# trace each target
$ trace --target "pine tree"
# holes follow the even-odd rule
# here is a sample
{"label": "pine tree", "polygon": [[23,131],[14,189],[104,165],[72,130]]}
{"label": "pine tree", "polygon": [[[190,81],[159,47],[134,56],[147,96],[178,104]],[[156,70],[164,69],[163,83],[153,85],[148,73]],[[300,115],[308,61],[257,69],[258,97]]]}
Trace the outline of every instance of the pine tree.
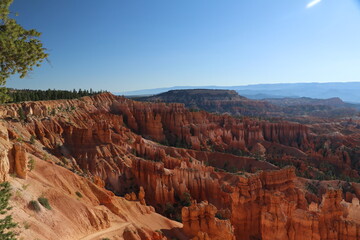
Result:
{"label": "pine tree", "polygon": [[[16,240],[16,233],[12,231],[13,228],[17,226],[17,224],[13,222],[12,216],[10,215],[5,216],[5,217],[0,219],[0,240]],[[9,200],[11,196],[10,187],[10,186],[9,182],[4,182],[0,184],[0,216],[4,215],[8,214],[7,213],[11,208],[9,205]]]}
{"label": "pine tree", "polygon": [[11,18],[9,8],[13,1],[14,0],[0,0],[0,99],[2,102],[6,101],[6,97],[7,95],[5,85],[8,78],[14,74],[19,74],[20,78],[24,78],[35,66],[38,67],[43,60],[47,58],[48,54],[44,52],[46,51],[39,39],[41,33],[40,33],[33,29],[27,30],[17,23],[15,19]]}

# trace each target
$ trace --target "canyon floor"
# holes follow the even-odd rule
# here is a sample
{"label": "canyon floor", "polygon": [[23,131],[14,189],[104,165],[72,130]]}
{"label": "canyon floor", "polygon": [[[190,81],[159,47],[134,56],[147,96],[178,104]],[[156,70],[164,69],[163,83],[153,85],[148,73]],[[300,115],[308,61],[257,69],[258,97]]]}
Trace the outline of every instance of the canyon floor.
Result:
{"label": "canyon floor", "polygon": [[[348,118],[334,119],[318,118],[305,124],[288,120],[271,121],[252,117],[233,117],[228,114],[219,114],[190,110],[180,103],[156,103],[140,102],[106,93],[70,100],[25,102],[0,106],[0,181],[10,181],[12,188],[11,213],[18,226],[19,239],[143,239],[231,239],[298,240],[302,239],[351,240],[360,239],[360,185],[359,181],[360,159],[360,121]],[[48,199],[49,206],[41,204],[41,199]]]}

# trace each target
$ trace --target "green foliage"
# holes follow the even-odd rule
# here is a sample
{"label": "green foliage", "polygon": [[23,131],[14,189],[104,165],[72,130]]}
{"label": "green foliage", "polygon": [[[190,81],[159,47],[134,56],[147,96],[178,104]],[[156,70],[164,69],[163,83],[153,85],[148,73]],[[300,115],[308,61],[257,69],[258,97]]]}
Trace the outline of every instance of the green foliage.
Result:
{"label": "green foliage", "polygon": [[29,203],[29,205],[30,209],[34,210],[36,212],[40,212],[41,210],[39,203],[35,200],[31,200]]}
{"label": "green foliage", "polygon": [[30,140],[30,144],[35,144],[35,138],[36,140],[35,136],[31,135],[29,142]]}
{"label": "green foliage", "polygon": [[174,207],[171,203],[166,203],[164,212],[166,216],[170,217],[176,213],[176,211]]}
{"label": "green foliage", "polygon": [[25,229],[29,229],[31,226],[31,224],[25,221],[26,222],[23,222],[24,227]]}
{"label": "green foliage", "polygon": [[[48,56],[43,45],[39,39],[41,33],[40,33],[33,29],[27,30],[17,23],[15,19],[11,18],[9,8],[13,1],[14,0],[1,0],[0,3],[0,86],[4,86],[6,84],[6,80],[12,75],[19,74],[20,78],[24,78],[35,66],[38,67],[43,60]],[[6,97],[6,89],[2,87],[0,90],[0,100],[4,101]]]}
{"label": "green foliage", "polygon": [[18,112],[19,118],[21,121],[25,121],[26,119],[25,113],[23,109],[21,108],[19,108]]}
{"label": "green foliage", "polygon": [[217,212],[215,215],[215,217],[221,220],[226,220],[229,219],[225,217],[221,214],[223,213]]}
{"label": "green foliage", "polygon": [[[53,100],[64,99],[73,99],[82,97],[87,96],[92,96],[103,92],[105,91],[80,90],[82,89],[70,91],[64,90],[50,90],[52,89],[45,90],[17,89],[9,89],[8,94],[10,98],[4,102],[13,103],[28,101]],[[75,110],[77,108],[74,106],[64,108],[58,108],[57,111],[63,111],[70,112]],[[49,109],[49,111],[54,111],[53,113],[55,114],[56,109]]]}
{"label": "green foliage", "polygon": [[12,99],[11,98],[8,94],[8,89],[5,87],[0,87],[0,103],[3,103],[8,102]]}
{"label": "green foliage", "polygon": [[28,162],[27,167],[29,170],[30,171],[34,170],[35,166],[35,161],[33,157],[29,157],[29,161]]}
{"label": "green foliage", "polygon": [[184,193],[183,193],[181,197],[180,202],[182,206],[186,206],[187,207],[191,205],[191,197],[190,193],[186,192]]}
{"label": "green foliage", "polygon": [[47,209],[50,210],[52,209],[47,198],[43,197],[39,197],[38,200],[41,205]]}
{"label": "green foliage", "polygon": [[231,166],[230,167],[229,162],[226,161],[221,169],[225,170],[226,172],[233,173],[237,173],[239,171],[235,166]]}
{"label": "green foliage", "polygon": [[50,114],[51,116],[55,116],[56,115],[56,111],[53,107],[53,109],[51,109]]}
{"label": "green foliage", "polygon": [[66,158],[64,157],[60,157],[60,160],[62,164],[60,165],[64,166],[68,165],[68,162]]}
{"label": "green foliage", "polygon": [[80,198],[82,198],[83,197],[81,193],[78,191],[77,190],[75,194]]}
{"label": "green foliage", "polygon": [[317,188],[314,184],[310,183],[307,183],[306,188],[308,191],[316,195],[317,195],[319,191],[318,186]]}
{"label": "green foliage", "polygon": [[191,205],[191,195],[187,192],[181,195],[182,196],[175,195],[175,199],[176,199],[175,203],[169,203],[171,202],[166,203],[163,207],[160,203],[157,209],[161,212],[167,217],[173,220],[180,222],[182,222],[181,216],[181,212],[183,207],[187,207]]}
{"label": "green foliage", "polygon": [[31,185],[29,184],[23,184],[22,187],[23,190],[25,190]]}
{"label": "green foliage", "polygon": [[0,223],[0,239],[3,240],[16,240],[16,233],[12,231],[11,230],[17,226],[17,224],[13,222],[12,217],[11,215],[8,215],[3,218],[2,219],[2,215],[6,215],[7,213],[11,208],[9,205],[9,200],[11,196],[11,192],[10,183],[8,182],[4,182],[0,184],[0,218],[1,216]]}

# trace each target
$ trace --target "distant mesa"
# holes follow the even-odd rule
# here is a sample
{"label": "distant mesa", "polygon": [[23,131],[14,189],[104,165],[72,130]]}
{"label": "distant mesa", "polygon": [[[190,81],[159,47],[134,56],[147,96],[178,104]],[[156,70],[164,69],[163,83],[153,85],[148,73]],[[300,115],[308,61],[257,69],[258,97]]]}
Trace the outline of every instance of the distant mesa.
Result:
{"label": "distant mesa", "polygon": [[337,97],[340,98],[346,102],[353,103],[360,103],[360,96],[358,93],[360,89],[360,82],[335,82],[321,83],[314,82],[310,83],[289,83],[267,84],[257,84],[237,86],[180,86],[164,88],[149,89],[117,93],[113,93],[117,95],[134,96],[146,95],[146,96],[158,94],[172,90],[189,89],[199,88],[200,89],[223,89],[235,90],[242,96],[252,99],[279,98],[299,98],[304,97],[321,99],[325,99]]}
{"label": "distant mesa", "polygon": [[240,95],[235,90],[213,89],[184,89],[180,90],[172,90],[152,96],[137,96],[131,98],[140,101],[174,103],[181,103],[191,110],[202,110],[221,114],[226,113],[237,116],[264,117],[289,118],[307,116],[326,118],[328,117],[337,118],[354,116],[359,115],[360,105],[346,103],[337,97],[326,99],[317,99],[305,97],[297,98],[272,98],[260,100],[250,99]]}

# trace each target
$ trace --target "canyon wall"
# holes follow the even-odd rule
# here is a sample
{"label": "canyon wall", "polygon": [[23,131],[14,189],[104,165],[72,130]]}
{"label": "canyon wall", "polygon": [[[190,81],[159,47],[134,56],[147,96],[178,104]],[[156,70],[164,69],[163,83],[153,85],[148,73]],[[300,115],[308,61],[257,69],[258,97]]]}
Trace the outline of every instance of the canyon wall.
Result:
{"label": "canyon wall", "polygon": [[[226,115],[216,115],[203,112],[190,112],[182,104],[142,103],[105,93],[92,97],[85,97],[80,100],[48,101],[6,105],[1,108],[0,114],[7,122],[4,127],[8,132],[9,141],[15,142],[22,138],[23,144],[3,145],[10,154],[3,154],[2,159],[9,158],[9,164],[0,165],[1,172],[11,171],[23,178],[27,177],[24,168],[28,160],[27,154],[53,162],[102,186],[120,196],[128,195],[129,200],[138,200],[140,190],[143,202],[152,206],[161,214],[166,204],[177,205],[182,196],[188,193],[196,202],[208,201],[183,210],[184,231],[199,239],[215,238],[212,231],[219,226],[227,230],[226,239],[232,239],[232,234],[238,239],[358,239],[359,222],[352,217],[353,208],[340,204],[347,192],[330,189],[323,193],[311,194],[304,186],[303,181],[296,176],[294,167],[280,168],[265,160],[267,157],[279,155],[281,159],[291,159],[291,161],[302,161],[313,160],[318,155],[320,160],[331,159],[344,162],[344,167],[352,166],[343,149],[326,158],[316,146],[318,142],[307,126],[287,122],[273,123],[246,118],[239,119]],[[101,204],[106,206],[115,215],[121,214],[121,209],[112,204],[112,200],[105,196]],[[214,217],[215,211],[228,213],[226,224]],[[27,118],[20,122],[18,115],[19,109],[23,110]],[[198,221],[200,227],[193,231],[191,226]],[[35,143],[30,143],[31,135],[36,139]],[[351,200],[360,195],[349,195]],[[43,147],[47,151],[39,150],[38,145]],[[200,224],[204,217],[206,225]],[[241,157],[239,152],[247,154]],[[2,180],[7,177],[2,173]]]}

